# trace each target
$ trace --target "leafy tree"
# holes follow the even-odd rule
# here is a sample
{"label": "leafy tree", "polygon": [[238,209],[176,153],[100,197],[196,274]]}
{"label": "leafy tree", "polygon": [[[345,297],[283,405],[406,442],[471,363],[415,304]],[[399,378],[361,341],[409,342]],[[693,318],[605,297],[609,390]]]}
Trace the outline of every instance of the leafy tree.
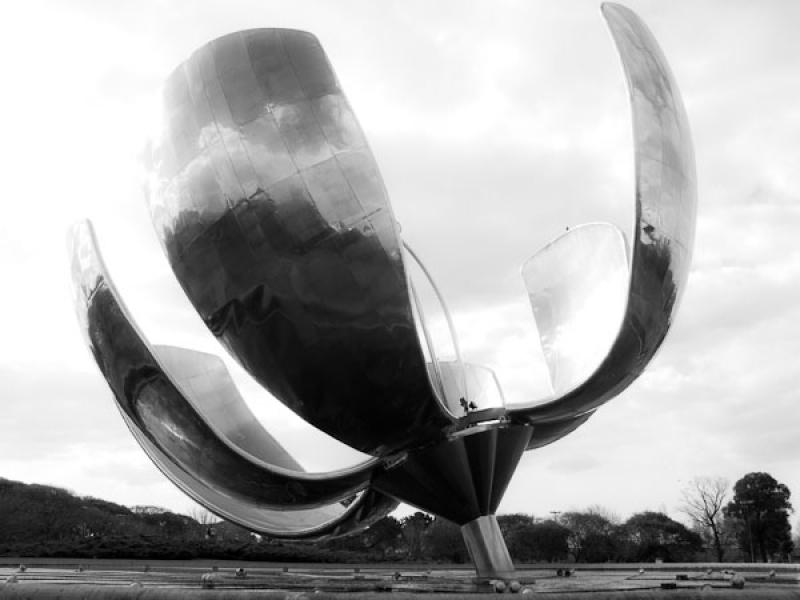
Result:
{"label": "leafy tree", "polygon": [[560,522],[570,531],[568,541],[570,550],[576,562],[605,562],[616,559],[619,552],[619,542],[617,532],[618,527],[606,516],[604,511],[592,507],[583,512],[573,511],[561,514]]}
{"label": "leafy tree", "polygon": [[497,515],[497,519],[499,527],[504,536],[509,536],[514,529],[520,526],[527,526],[533,524],[534,520],[532,516],[520,513],[511,513],[513,514]]}
{"label": "leafy tree", "polygon": [[35,484],[30,485],[0,478],[0,537],[5,541],[26,542],[44,538],[57,539],[67,539],[75,535],[74,529],[77,523],[84,518],[80,500],[67,490],[54,487]]}
{"label": "leafy tree", "polygon": [[382,556],[392,555],[401,548],[403,537],[403,533],[400,521],[391,516],[387,516],[370,526],[361,536],[365,541],[365,547],[371,550],[380,552]]}
{"label": "leafy tree", "polygon": [[740,521],[739,543],[741,548],[750,555],[750,559],[754,560],[757,552],[762,562],[766,562],[771,555],[788,556],[792,551],[792,543],[790,534],[789,513],[793,510],[789,500],[790,492],[787,486],[778,482],[768,473],[754,472],[744,475],[734,486],[734,499],[724,508],[727,515]]}
{"label": "leafy tree", "polygon": [[[496,518],[500,529],[512,558],[519,561],[528,561],[527,554],[528,550],[524,548],[526,534],[529,535],[529,529],[534,523],[534,518],[530,515],[519,513],[511,513],[513,514],[499,515]],[[516,532],[521,531],[519,535]]]}
{"label": "leafy tree", "polygon": [[684,502],[681,510],[690,517],[695,524],[705,532],[709,532],[716,554],[717,561],[722,563],[724,556],[724,541],[722,537],[723,531],[721,525],[724,516],[723,511],[727,497],[729,482],[723,478],[700,477],[692,479],[682,491]]}
{"label": "leafy tree", "polygon": [[324,547],[333,551],[340,551],[357,552],[363,555],[369,554],[373,559],[382,559],[388,557],[394,557],[403,545],[404,539],[401,524],[395,517],[387,516],[373,524],[366,530],[360,533],[328,540],[323,543]]}
{"label": "leafy tree", "polygon": [[633,515],[624,525],[624,529],[627,546],[624,559],[634,561],[652,561],[660,559],[666,562],[687,562],[693,560],[696,553],[702,549],[702,540],[698,534],[688,529],[682,524],[673,520],[663,513],[647,511]]}
{"label": "leafy tree", "polygon": [[407,550],[409,560],[419,560],[423,555],[425,534],[428,526],[432,523],[433,519],[429,514],[418,511],[412,515],[405,517],[401,520],[402,533],[407,545],[408,551]]}
{"label": "leafy tree", "polygon": [[134,511],[122,505],[89,496],[80,498],[85,506],[105,512],[109,514],[125,516],[130,516]]}
{"label": "leafy tree", "polygon": [[545,561],[549,562],[565,560],[569,552],[568,539],[570,532],[566,527],[552,520],[539,523],[521,524],[512,529],[506,540],[509,548],[509,552],[515,560],[526,562]]}
{"label": "leafy tree", "polygon": [[800,521],[798,521],[796,525],[795,531],[797,532],[793,540],[793,545],[792,552],[796,551],[800,546]]}
{"label": "leafy tree", "polygon": [[470,558],[459,526],[441,517],[436,517],[427,529],[426,534],[427,555],[433,560],[437,560],[458,563],[464,563]]}

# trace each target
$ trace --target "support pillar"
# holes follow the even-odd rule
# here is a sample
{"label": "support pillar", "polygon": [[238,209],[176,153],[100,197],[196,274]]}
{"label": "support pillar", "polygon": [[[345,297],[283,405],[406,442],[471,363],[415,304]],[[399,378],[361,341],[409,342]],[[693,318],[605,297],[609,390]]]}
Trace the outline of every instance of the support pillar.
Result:
{"label": "support pillar", "polygon": [[462,535],[479,578],[511,580],[515,575],[515,569],[495,516],[493,514],[479,517],[461,527]]}

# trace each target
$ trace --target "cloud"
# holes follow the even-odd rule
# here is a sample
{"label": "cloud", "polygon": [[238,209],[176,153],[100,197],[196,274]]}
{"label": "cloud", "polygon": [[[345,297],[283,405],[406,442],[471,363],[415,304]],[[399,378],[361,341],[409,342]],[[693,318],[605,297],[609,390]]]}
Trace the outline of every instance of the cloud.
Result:
{"label": "cloud", "polygon": [[[546,371],[518,268],[522,261],[570,224],[608,220],[629,231],[633,218],[633,158],[627,97],[619,62],[595,2],[477,2],[255,1],[197,3],[145,1],[107,8],[93,2],[34,2],[17,6],[17,28],[0,42],[10,64],[6,78],[15,91],[3,97],[5,143],[0,158],[9,167],[0,233],[0,257],[5,284],[0,307],[6,317],[0,363],[4,408],[0,423],[0,476],[55,484],[129,504],[158,502],[179,510],[191,505],[158,474],[128,435],[82,343],[70,309],[63,233],[70,222],[85,216],[94,218],[110,271],[136,320],[151,340],[223,354],[184,297],[159,250],[142,198],[139,153],[154,122],[158,83],[197,46],[229,31],[260,26],[294,27],[312,31],[322,40],[375,152],[404,235],[436,278],[452,311],[466,358],[495,368],[508,400],[526,402],[549,394]],[[541,514],[599,503],[624,514],[650,507],[676,508],[682,483],[699,474],[722,475],[734,481],[750,470],[767,471],[798,491],[800,467],[795,436],[800,282],[800,256],[795,239],[800,222],[800,114],[797,110],[800,5],[794,2],[718,2],[632,3],[661,42],[683,92],[695,139],[700,200],[693,270],[675,327],[647,373],[569,437],[525,456],[500,509]],[[319,470],[350,464],[361,458],[307,426],[258,387],[226,358],[253,409],[306,466]],[[42,43],[29,43],[32,29]]]}

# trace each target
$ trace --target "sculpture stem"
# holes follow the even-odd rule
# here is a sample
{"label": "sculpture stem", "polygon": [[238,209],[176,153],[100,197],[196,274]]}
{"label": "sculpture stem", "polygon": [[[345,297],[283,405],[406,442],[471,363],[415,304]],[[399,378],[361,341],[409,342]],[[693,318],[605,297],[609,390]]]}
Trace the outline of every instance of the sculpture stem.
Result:
{"label": "sculpture stem", "polygon": [[495,514],[479,517],[465,524],[461,528],[462,535],[479,578],[495,579],[509,579],[515,577],[515,569],[501,532]]}

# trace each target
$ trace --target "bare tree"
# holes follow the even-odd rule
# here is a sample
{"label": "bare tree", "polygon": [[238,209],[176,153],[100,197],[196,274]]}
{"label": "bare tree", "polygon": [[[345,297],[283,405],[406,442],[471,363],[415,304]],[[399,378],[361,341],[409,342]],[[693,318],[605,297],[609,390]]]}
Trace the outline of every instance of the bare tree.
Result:
{"label": "bare tree", "polygon": [[186,511],[187,515],[199,524],[199,530],[201,537],[211,538],[216,536],[216,530],[215,526],[219,524],[221,520],[218,516],[199,504],[195,504]]}
{"label": "bare tree", "polygon": [[204,507],[198,504],[195,504],[186,511],[186,514],[202,526],[208,526],[216,524],[220,519],[213,513]]}
{"label": "bare tree", "polygon": [[622,520],[619,515],[606,507],[599,504],[594,504],[587,507],[584,512],[591,514],[598,515],[606,519],[611,524],[616,526],[621,524]]}
{"label": "bare tree", "polygon": [[722,521],[724,517],[723,510],[729,490],[729,482],[723,477],[695,477],[683,488],[682,493],[684,502],[680,510],[685,513],[701,528],[711,533],[718,562],[722,562],[724,554],[722,535]]}

